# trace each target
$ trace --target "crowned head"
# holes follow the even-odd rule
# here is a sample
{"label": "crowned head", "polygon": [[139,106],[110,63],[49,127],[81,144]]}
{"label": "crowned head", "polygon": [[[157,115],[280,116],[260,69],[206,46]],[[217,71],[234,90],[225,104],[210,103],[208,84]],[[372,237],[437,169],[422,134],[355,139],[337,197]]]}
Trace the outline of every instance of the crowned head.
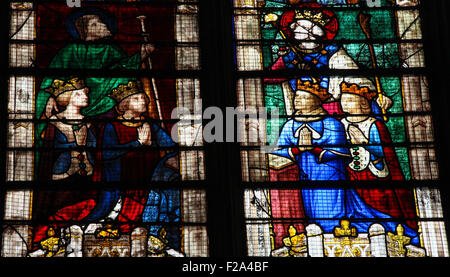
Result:
{"label": "crowned head", "polygon": [[377,96],[377,92],[366,86],[361,86],[357,84],[350,84],[346,82],[342,82],[341,87],[341,106],[344,113],[358,115],[367,115],[371,113],[371,101]]}
{"label": "crowned head", "polygon": [[314,50],[323,44],[319,41],[326,40],[332,40],[335,36],[337,32],[337,19],[335,15],[332,11],[325,9],[322,5],[315,3],[301,3],[297,5],[294,5],[295,9],[287,11],[281,16],[280,23],[281,30],[287,39],[299,41],[298,45],[301,50]]}
{"label": "crowned head", "polygon": [[68,80],[63,80],[57,79],[53,80],[52,85],[44,90],[51,94],[56,100],[58,104],[62,107],[66,107],[70,105],[77,107],[85,107],[89,105],[89,101],[88,94],[89,90],[86,86],[84,80],[75,77]]}
{"label": "crowned head", "polygon": [[314,83],[309,81],[304,81],[298,80],[297,89],[295,93],[293,105],[296,116],[316,115],[325,113],[322,104],[332,97],[328,92],[326,88],[321,87],[318,83]]}
{"label": "crowned head", "polygon": [[122,114],[128,112],[135,114],[142,114],[147,111],[148,107],[149,100],[143,89],[142,83],[138,81],[131,81],[126,84],[121,84],[116,88],[112,90],[110,97],[116,101],[117,105],[117,110]]}

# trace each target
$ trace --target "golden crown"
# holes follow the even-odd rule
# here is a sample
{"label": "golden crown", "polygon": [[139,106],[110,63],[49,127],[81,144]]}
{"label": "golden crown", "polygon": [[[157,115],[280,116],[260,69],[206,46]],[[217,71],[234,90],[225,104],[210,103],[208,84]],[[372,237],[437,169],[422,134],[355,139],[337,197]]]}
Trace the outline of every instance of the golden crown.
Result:
{"label": "golden crown", "polygon": [[327,89],[325,88],[319,87],[321,86],[317,83],[312,83],[309,81],[302,82],[301,80],[298,80],[297,85],[297,90],[305,91],[313,94],[320,98],[321,101],[323,102],[327,100],[332,97],[332,95],[328,93]]}
{"label": "golden crown", "polygon": [[318,24],[322,26],[326,26],[330,21],[332,19],[326,17],[322,12],[320,12],[313,14],[314,13],[310,10],[303,10],[305,11],[296,10],[295,13],[295,19],[303,19],[311,21]]}
{"label": "golden crown", "polygon": [[122,84],[117,87],[117,88],[113,89],[111,94],[109,96],[114,99],[117,103],[120,103],[123,99],[134,94],[142,93],[143,92],[142,85],[140,82],[136,81],[131,81],[127,84]]}
{"label": "golden crown", "polygon": [[373,91],[369,91],[371,90],[367,87],[361,87],[356,84],[349,85],[348,83],[344,82],[341,85],[341,89],[342,93],[349,93],[358,95],[364,97],[370,101],[374,99],[372,98],[375,98],[377,94],[377,92]]}
{"label": "golden crown", "polygon": [[69,80],[62,80],[56,79],[52,82],[51,86],[45,89],[46,92],[50,93],[56,97],[57,97],[63,93],[74,90],[82,89],[82,88],[86,87],[85,82],[82,80],[78,78],[73,78]]}

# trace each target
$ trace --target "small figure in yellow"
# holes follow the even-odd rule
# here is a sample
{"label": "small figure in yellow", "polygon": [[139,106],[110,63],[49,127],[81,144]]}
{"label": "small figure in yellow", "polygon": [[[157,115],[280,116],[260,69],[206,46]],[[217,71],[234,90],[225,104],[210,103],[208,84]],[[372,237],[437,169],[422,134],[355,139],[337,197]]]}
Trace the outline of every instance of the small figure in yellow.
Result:
{"label": "small figure in yellow", "polygon": [[289,235],[290,236],[283,239],[283,244],[287,247],[289,248],[289,255],[291,256],[295,256],[307,249],[306,242],[306,238],[305,234],[301,233],[302,234],[297,234],[297,231],[295,227],[291,225],[288,230]]}
{"label": "small figure in yellow", "polygon": [[165,229],[161,228],[158,233],[158,236],[149,236],[149,251],[152,256],[162,257],[166,257],[167,255],[168,254],[164,251],[167,249],[168,240],[166,239],[167,233]]}
{"label": "small figure in yellow", "polygon": [[44,240],[40,242],[41,246],[42,249],[47,252],[43,255],[46,257],[53,257],[65,252],[65,249],[61,247],[61,239],[57,237],[54,228],[50,227],[47,232],[47,239]]}
{"label": "small figure in yellow", "polygon": [[95,237],[101,239],[118,239],[120,236],[118,228],[115,228],[112,223],[108,220],[107,220],[104,226],[104,227],[97,229],[95,233]]}
{"label": "small figure in yellow", "polygon": [[396,242],[396,249],[400,255],[404,256],[405,252],[406,254],[405,246],[411,243],[411,238],[407,236],[404,235],[404,227],[400,224],[398,224],[396,230],[397,234],[393,234],[392,232],[388,232],[388,236],[395,244]]}
{"label": "small figure in yellow", "polygon": [[335,227],[333,232],[336,237],[357,237],[357,229],[354,227],[350,227],[350,221],[346,219],[342,219],[340,222],[340,227]]}

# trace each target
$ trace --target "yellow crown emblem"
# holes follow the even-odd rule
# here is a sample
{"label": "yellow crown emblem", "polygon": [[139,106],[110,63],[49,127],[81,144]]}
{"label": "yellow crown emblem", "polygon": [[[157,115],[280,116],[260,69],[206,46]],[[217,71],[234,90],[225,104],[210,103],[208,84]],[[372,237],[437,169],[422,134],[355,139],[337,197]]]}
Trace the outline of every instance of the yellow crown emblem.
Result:
{"label": "yellow crown emblem", "polygon": [[325,26],[329,23],[331,19],[326,17],[322,12],[320,12],[313,14],[314,13],[310,10],[306,10],[302,11],[300,10],[296,10],[295,13],[295,19],[303,19],[308,20],[317,24],[322,25],[320,26]]}
{"label": "yellow crown emblem", "polygon": [[348,83],[344,82],[341,85],[341,89],[342,93],[346,93],[355,94],[363,97],[369,100],[370,101],[374,99],[377,95],[377,92],[373,91],[369,91],[371,90],[367,87],[361,87],[356,84],[349,85]]}
{"label": "yellow crown emblem", "polygon": [[312,83],[309,81],[301,82],[303,81],[299,80],[297,82],[297,90],[305,91],[313,94],[320,98],[321,101],[324,102],[327,100],[332,97],[332,95],[328,93],[327,89],[325,88],[320,87],[319,83]]}
{"label": "yellow crown emblem", "polygon": [[62,80],[56,79],[52,82],[51,86],[45,89],[46,92],[50,93],[56,97],[57,97],[63,93],[74,90],[85,88],[86,86],[84,81],[78,78],[73,78],[69,80]]}
{"label": "yellow crown emblem", "polygon": [[136,81],[131,81],[127,84],[122,84],[117,87],[117,88],[113,89],[111,94],[109,96],[114,99],[117,103],[120,103],[123,99],[134,94],[142,93],[143,92],[142,85],[140,82]]}

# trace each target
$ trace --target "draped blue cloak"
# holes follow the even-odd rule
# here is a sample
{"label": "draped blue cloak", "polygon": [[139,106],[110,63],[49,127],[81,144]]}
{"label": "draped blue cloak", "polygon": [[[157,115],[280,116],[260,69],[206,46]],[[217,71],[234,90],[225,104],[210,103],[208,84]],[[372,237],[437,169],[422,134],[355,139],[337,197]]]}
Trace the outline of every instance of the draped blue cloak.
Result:
{"label": "draped blue cloak", "polygon": [[[71,151],[79,147],[76,142],[68,142],[67,138],[59,129],[55,127],[54,142],[54,146],[56,157],[53,166],[52,174],[61,174],[66,173],[70,169],[71,163]],[[92,148],[96,147],[96,139],[90,127],[87,133],[86,147]],[[94,160],[91,153],[87,150],[87,157],[90,163],[94,165]]]}

